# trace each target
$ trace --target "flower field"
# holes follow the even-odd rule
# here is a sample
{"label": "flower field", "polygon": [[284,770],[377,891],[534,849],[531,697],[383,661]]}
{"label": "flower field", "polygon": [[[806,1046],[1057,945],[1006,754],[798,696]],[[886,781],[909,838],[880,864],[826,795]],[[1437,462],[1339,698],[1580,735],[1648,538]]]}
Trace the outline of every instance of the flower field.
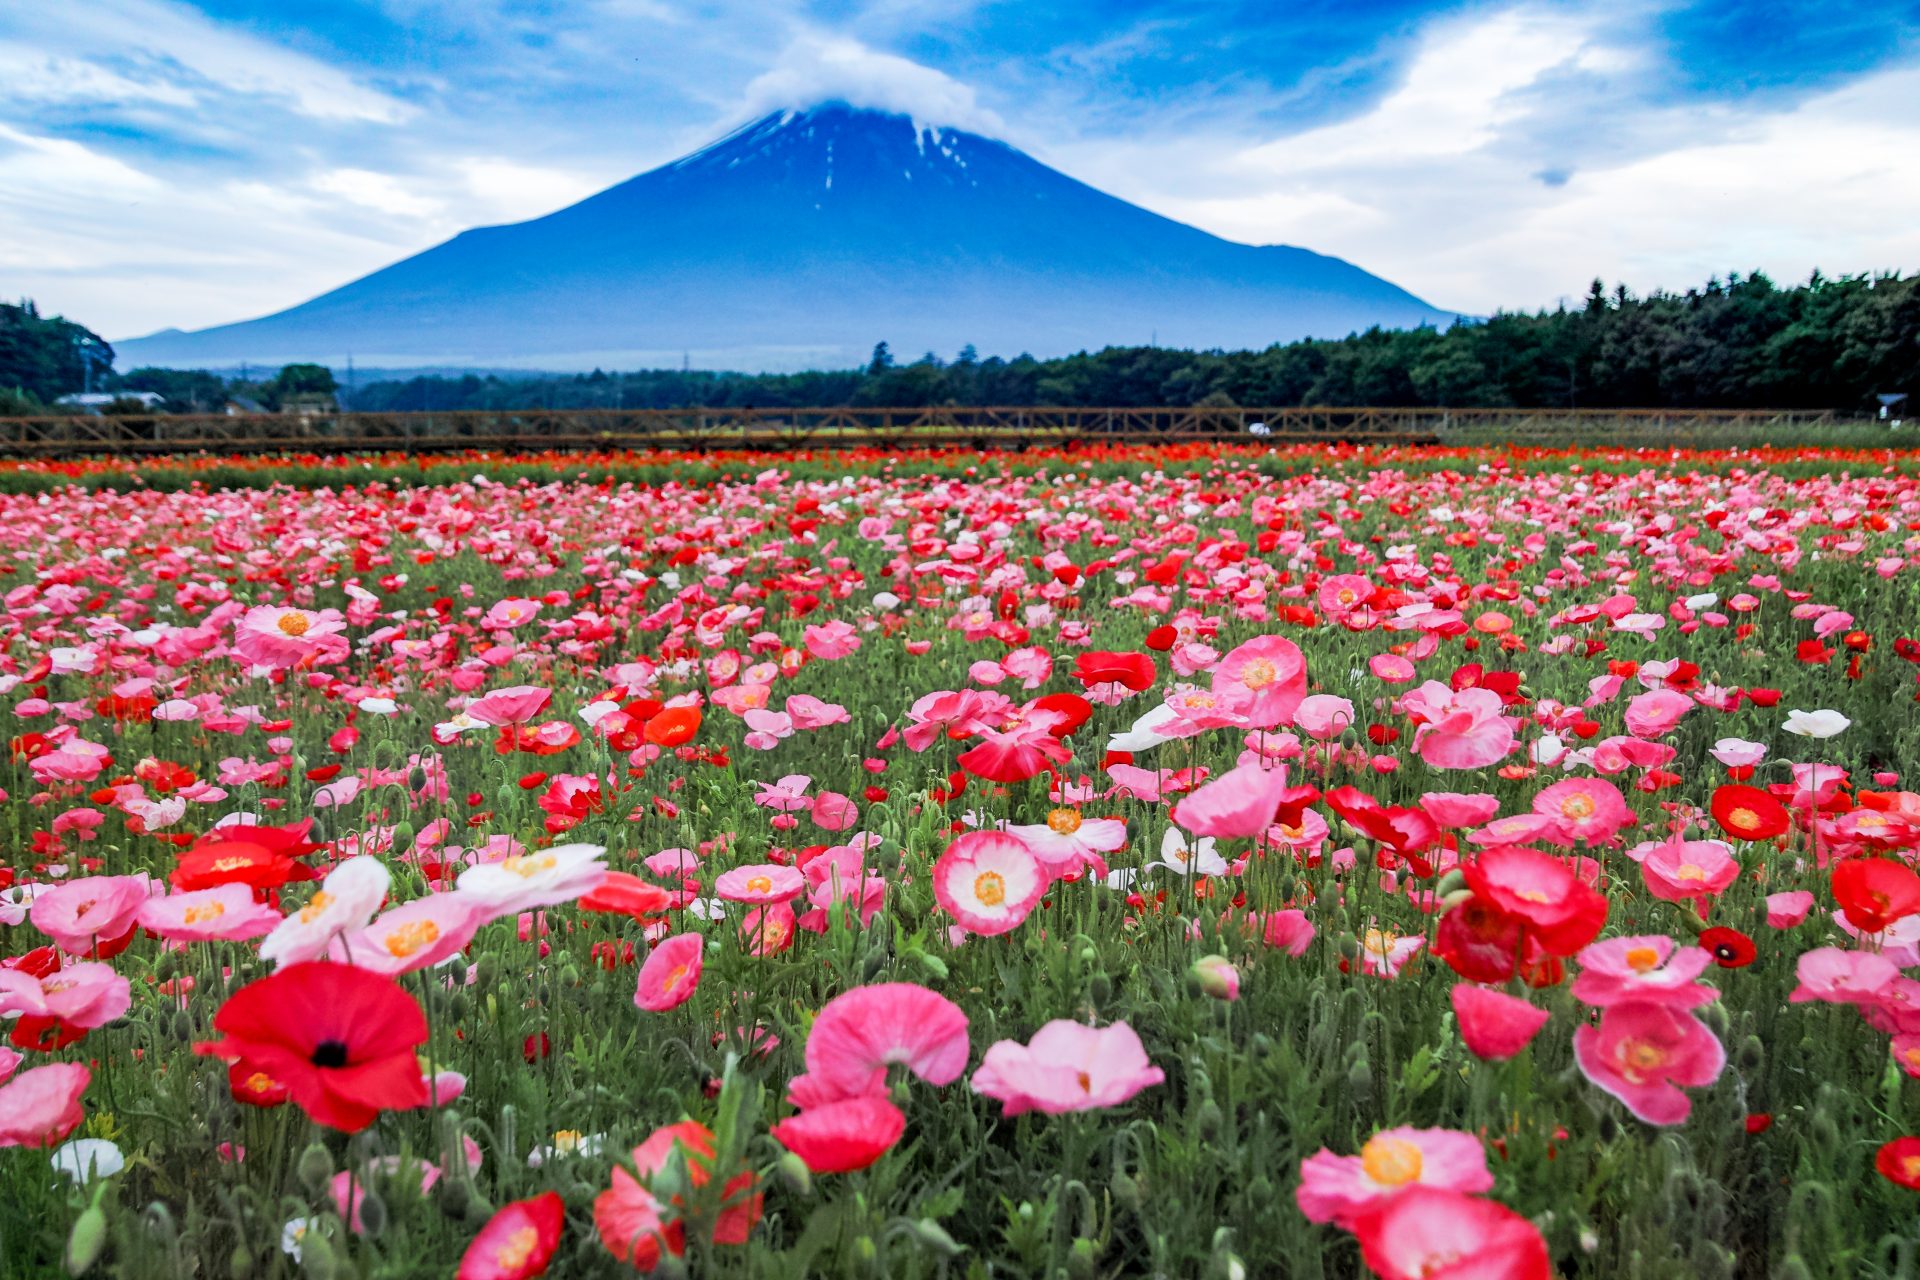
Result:
{"label": "flower field", "polygon": [[870,456],[603,460],[243,461],[163,475],[104,464],[25,465],[0,476],[0,699],[12,720],[0,784],[0,1277],[825,1276],[924,1277],[1847,1278],[1920,1275],[1920,474],[1898,455],[1184,449],[894,461]]}

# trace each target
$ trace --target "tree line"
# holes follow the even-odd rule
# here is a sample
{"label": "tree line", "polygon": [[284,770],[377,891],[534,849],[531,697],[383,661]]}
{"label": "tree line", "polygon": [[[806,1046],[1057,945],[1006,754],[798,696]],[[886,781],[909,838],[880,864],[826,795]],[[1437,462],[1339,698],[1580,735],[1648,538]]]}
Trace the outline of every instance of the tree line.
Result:
{"label": "tree line", "polygon": [[[666,369],[581,374],[426,376],[372,381],[342,395],[352,409],[370,411],[554,408],[790,407],[834,405],[1041,404],[1076,406],[1228,405],[1285,406],[1301,404],[1550,408],[1695,407],[1872,410],[1878,393],[1920,391],[1920,275],[1880,274],[1813,278],[1784,288],[1757,272],[1714,280],[1682,293],[1659,291],[1643,297],[1596,280],[1582,304],[1531,313],[1505,312],[1440,329],[1370,330],[1339,339],[1297,341],[1254,351],[1197,351],[1152,347],[1116,347],[1054,359],[980,357],[970,346],[948,360],[932,352],[906,362],[880,342],[866,367],[782,375]],[[116,377],[115,386],[159,392],[176,411],[230,394],[236,383],[205,372],[140,369]],[[54,367],[74,375],[79,366],[43,352],[32,381],[14,372],[5,311],[0,311],[0,395],[12,384],[35,396],[55,389]]]}

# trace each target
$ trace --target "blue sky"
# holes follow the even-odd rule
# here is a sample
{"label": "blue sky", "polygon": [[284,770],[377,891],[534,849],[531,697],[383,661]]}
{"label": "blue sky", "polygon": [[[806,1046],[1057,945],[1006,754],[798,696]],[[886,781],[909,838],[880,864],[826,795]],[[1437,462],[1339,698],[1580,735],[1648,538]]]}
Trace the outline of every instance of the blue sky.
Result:
{"label": "blue sky", "polygon": [[834,95],[991,132],[1104,189],[1239,241],[1297,244],[1346,257],[1444,306],[1474,312],[1552,304],[1597,275],[1643,290],[1756,267],[1782,276],[1920,267],[1920,5],[1862,2],[1317,3],[934,0],[584,0],[311,0],[289,5],[220,0],[95,0],[0,6],[0,296],[31,296],[114,337],[233,320],[277,310],[472,226],[533,217],[682,153],[758,111]]}

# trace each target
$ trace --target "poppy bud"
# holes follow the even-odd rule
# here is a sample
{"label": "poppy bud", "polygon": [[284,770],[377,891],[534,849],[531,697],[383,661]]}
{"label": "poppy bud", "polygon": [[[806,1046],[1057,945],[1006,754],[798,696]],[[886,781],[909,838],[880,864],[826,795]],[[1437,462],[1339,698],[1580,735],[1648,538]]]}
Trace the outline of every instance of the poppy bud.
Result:
{"label": "poppy bud", "polygon": [[1105,973],[1096,973],[1089,979],[1089,996],[1095,1004],[1103,1005],[1110,999],[1112,990],[1111,981]]}
{"label": "poppy bud", "polygon": [[942,1257],[950,1258],[956,1256],[964,1250],[939,1223],[930,1218],[921,1218],[910,1224],[909,1231],[917,1242]]}
{"label": "poppy bud", "polygon": [[338,1261],[330,1241],[317,1230],[309,1230],[300,1242],[300,1261],[304,1274],[311,1280],[335,1280],[339,1273]]}
{"label": "poppy bud", "polygon": [[229,1274],[233,1280],[249,1280],[256,1275],[256,1265],[254,1255],[242,1244],[236,1246],[230,1255],[229,1266]]}
{"label": "poppy bud", "polygon": [[323,1193],[335,1172],[333,1157],[323,1142],[313,1142],[304,1149],[296,1164],[296,1172],[302,1184],[315,1196]]}
{"label": "poppy bud", "polygon": [[795,1195],[810,1196],[812,1188],[811,1173],[802,1159],[791,1151],[783,1154],[775,1163],[775,1173],[785,1188]]}
{"label": "poppy bud", "polygon": [[1115,1173],[1110,1183],[1110,1188],[1115,1201],[1131,1212],[1138,1212],[1142,1203],[1142,1194],[1138,1183],[1132,1176],[1123,1170]]}
{"label": "poppy bud", "polygon": [[65,1264],[68,1274],[77,1277],[89,1270],[100,1255],[106,1243],[106,1216],[97,1201],[78,1216],[70,1232],[66,1247]]}
{"label": "poppy bud", "polygon": [[1757,1036],[1749,1035],[1743,1042],[1736,1056],[1736,1066],[1743,1073],[1750,1074],[1759,1070],[1764,1062],[1764,1047]]}
{"label": "poppy bud", "polygon": [[919,963],[928,974],[938,980],[945,980],[948,976],[949,970],[944,960],[937,956],[922,951],[918,956]]}
{"label": "poppy bud", "polygon": [[1240,991],[1240,976],[1234,965],[1223,956],[1215,954],[1203,957],[1195,961],[1189,971],[1190,980],[1200,992],[1217,1000],[1233,1001],[1238,999]]}
{"label": "poppy bud", "polygon": [[1075,1237],[1070,1247],[1067,1262],[1067,1273],[1071,1280],[1091,1280],[1097,1273],[1099,1250],[1095,1242],[1087,1237]]}
{"label": "poppy bud", "polygon": [[353,1188],[363,1234],[369,1237],[375,1237],[382,1233],[388,1221],[384,1201],[369,1187],[361,1182]]}

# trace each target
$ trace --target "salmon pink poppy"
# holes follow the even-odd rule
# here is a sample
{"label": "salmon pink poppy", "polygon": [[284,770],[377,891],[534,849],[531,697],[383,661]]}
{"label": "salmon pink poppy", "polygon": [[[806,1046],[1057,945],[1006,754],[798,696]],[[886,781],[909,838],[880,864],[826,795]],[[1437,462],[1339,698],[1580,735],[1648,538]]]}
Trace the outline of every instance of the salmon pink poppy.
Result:
{"label": "salmon pink poppy", "polygon": [[696,736],[702,724],[702,713],[698,707],[679,706],[666,708],[647,721],[643,736],[646,742],[663,747],[676,747],[684,744]]}
{"label": "salmon pink poppy", "polygon": [[979,742],[957,757],[956,763],[969,773],[989,781],[1004,783],[1025,781],[1049,766],[1063,764],[1071,758],[1071,752],[1052,731],[1062,719],[1061,713],[1029,708],[1014,714],[995,728],[983,727],[977,731]]}
{"label": "salmon pink poppy", "polygon": [[0,1148],[19,1146],[42,1148],[54,1146],[65,1139],[85,1118],[80,1101],[92,1077],[88,1067],[75,1063],[55,1063],[18,1072],[0,1084]]}
{"label": "salmon pink poppy", "polygon": [[577,900],[582,911],[622,914],[643,922],[660,915],[671,907],[675,900],[670,892],[627,872],[609,871],[597,886]]}
{"label": "salmon pink poppy", "polygon": [[1325,1148],[1301,1162],[1301,1183],[1295,1194],[1298,1205],[1310,1222],[1335,1224],[1351,1230],[1361,1217],[1416,1187],[1434,1187],[1465,1193],[1481,1193],[1495,1185],[1480,1138],[1450,1129],[1399,1127],[1375,1133],[1355,1156],[1340,1156]]}
{"label": "salmon pink poppy", "polygon": [[1804,921],[1814,905],[1815,897],[1810,891],[1783,891],[1766,896],[1767,924],[1774,929],[1792,928]]}
{"label": "salmon pink poppy", "polygon": [[1878,857],[1851,857],[1836,863],[1832,873],[1832,891],[1848,922],[1864,933],[1881,933],[1900,920],[1920,912],[1920,875],[1901,863]]}
{"label": "salmon pink poppy", "polygon": [[529,723],[545,710],[552,698],[551,690],[535,686],[512,686],[491,691],[469,703],[465,709],[465,714],[484,725],[496,727]]}
{"label": "salmon pink poppy", "polygon": [[1469,887],[1499,911],[1524,923],[1529,934],[1554,956],[1569,956],[1592,941],[1606,921],[1609,903],[1604,895],[1578,878],[1562,861],[1529,849],[1513,846],[1494,846],[1462,868]]}
{"label": "salmon pink poppy", "polygon": [[381,1111],[422,1107],[429,1097],[414,1050],[427,1040],[427,1022],[417,1001],[387,976],[345,965],[311,962],[290,965],[233,993],[216,1013],[213,1025],[225,1039],[195,1048],[261,1073],[285,1086],[293,1099],[315,1122],[350,1133],[365,1129]]}
{"label": "salmon pink poppy", "polygon": [[1726,1062],[1724,1049],[1711,1031],[1683,1009],[1643,1000],[1630,1000],[1604,1008],[1598,1026],[1582,1026],[1573,1033],[1576,1064],[1588,1080],[1621,1101],[1636,1117],[1654,1125],[1674,1125],[1686,1120],[1692,1103],[1681,1087],[1705,1087],[1717,1080]]}
{"label": "salmon pink poppy", "polygon": [[663,1012],[677,1007],[691,998],[698,986],[702,971],[703,935],[689,932],[673,935],[655,946],[640,969],[634,1002],[639,1008],[651,1012]]}
{"label": "salmon pink poppy", "polygon": [[328,954],[331,959],[390,975],[414,971],[437,965],[466,948],[487,915],[457,893],[432,894],[392,908],[355,933],[337,935],[329,945]]}
{"label": "salmon pink poppy", "polygon": [[508,1203],[493,1214],[468,1246],[457,1269],[455,1280],[528,1280],[544,1274],[559,1244],[565,1225],[565,1204],[558,1192],[548,1191],[537,1196]]}
{"label": "salmon pink poppy", "polygon": [[1164,1079],[1163,1071],[1151,1065],[1137,1034],[1123,1021],[1099,1029],[1065,1019],[1048,1022],[1026,1044],[1004,1039],[989,1047],[970,1081],[974,1092],[1000,1100],[1009,1118],[1033,1109],[1052,1115],[1117,1106]]}
{"label": "salmon pink poppy", "polygon": [[804,1050],[811,1095],[820,1101],[873,1094],[889,1065],[904,1064],[913,1075],[931,1085],[944,1086],[963,1073],[970,1053],[967,1016],[955,1003],[918,984],[892,982],[853,988],[828,1002],[813,1023]]}
{"label": "salmon pink poppy", "polygon": [[1739,864],[1726,843],[1715,840],[1689,841],[1673,839],[1655,843],[1640,859],[1644,882],[1652,896],[1668,901],[1695,903],[1704,919],[1708,899],[1722,893],[1739,877]]}
{"label": "salmon pink poppy", "polygon": [[1527,1046],[1549,1019],[1550,1013],[1525,1000],[1487,987],[1460,982],[1451,989],[1450,1000],[1462,1039],[1470,1051],[1483,1060],[1496,1061],[1513,1057]]}
{"label": "salmon pink poppy", "polygon": [[34,898],[29,914],[32,924],[68,954],[83,956],[96,953],[125,938],[134,929],[136,920],[152,889],[146,874],[120,876],[83,876],[45,889]]}
{"label": "salmon pink poppy", "polygon": [[939,905],[970,933],[992,936],[1009,932],[1023,922],[1045,891],[1049,878],[1031,849],[1015,835],[997,831],[977,831],[958,836],[936,860],[932,870],[934,894]]}
{"label": "salmon pink poppy", "polygon": [[1489,1200],[1439,1187],[1415,1187],[1393,1198],[1354,1225],[1364,1261],[1381,1280],[1551,1280],[1552,1268],[1545,1241],[1533,1224],[1516,1212]]}
{"label": "salmon pink poppy", "polygon": [[[687,1184],[696,1191],[712,1181],[715,1152],[712,1132],[697,1122],[685,1121],[658,1129],[630,1153],[635,1172],[616,1165],[609,1189],[596,1198],[592,1215],[602,1243],[615,1258],[645,1272],[655,1269],[665,1252],[678,1256],[684,1252],[685,1235],[679,1196],[664,1205],[647,1185],[678,1156],[685,1162]],[[722,1207],[714,1219],[712,1238],[716,1244],[743,1244],[761,1213],[761,1195],[753,1190],[754,1174],[745,1170],[729,1180],[721,1191]]]}
{"label": "salmon pink poppy", "polygon": [[1835,947],[1822,947],[1803,953],[1796,962],[1797,987],[1789,994],[1789,1003],[1816,1001],[1831,1003],[1871,1004],[1879,1002],[1883,993],[1901,978],[1899,967],[1884,955],[1872,952],[1846,950]]}
{"label": "salmon pink poppy", "polygon": [[771,1126],[771,1136],[800,1158],[812,1174],[845,1173],[867,1168],[894,1146],[905,1131],[905,1115],[886,1098],[867,1095],[822,1104]]}
{"label": "salmon pink poppy", "polygon": [[1306,693],[1307,677],[1305,660],[1298,646],[1282,637],[1271,635],[1254,638],[1230,650],[1214,668],[1213,687],[1254,728],[1273,728],[1289,724]]}

